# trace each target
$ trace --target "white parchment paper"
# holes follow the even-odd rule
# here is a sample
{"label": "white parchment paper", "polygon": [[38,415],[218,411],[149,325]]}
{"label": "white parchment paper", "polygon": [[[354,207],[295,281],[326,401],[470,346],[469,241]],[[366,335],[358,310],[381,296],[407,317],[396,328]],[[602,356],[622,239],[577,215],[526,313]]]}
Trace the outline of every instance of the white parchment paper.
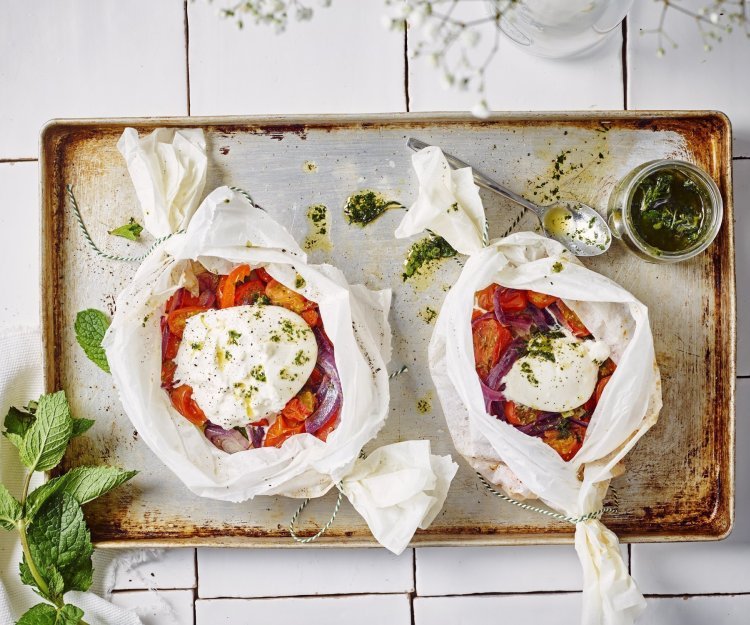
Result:
{"label": "white parchment paper", "polygon": [[[477,250],[468,259],[459,278],[445,298],[429,347],[430,370],[457,450],[481,473],[515,498],[539,498],[550,507],[574,518],[601,509],[611,478],[620,470],[619,463],[642,435],[656,422],[661,406],[661,386],[646,306],[610,279],[587,269],[558,242],[530,232],[516,233],[482,248],[477,228],[467,229],[453,210],[451,218],[421,219],[419,214],[406,215],[404,222],[420,223],[450,241],[461,239],[453,230],[463,228],[463,236],[472,239],[464,246]],[[493,283],[512,288],[534,290],[563,298],[597,339],[608,344],[617,367],[594,412],[581,451],[568,463],[540,439],[523,434],[514,427],[487,414],[474,362],[471,321],[475,292]],[[621,557],[617,537],[596,519],[576,523],[575,544],[583,567],[584,577],[582,622],[586,625],[629,625],[646,606]],[[416,153],[414,163],[422,185],[444,188],[444,174],[432,162],[444,158],[438,148],[426,148],[431,151],[429,159]],[[410,208],[409,213],[427,213],[419,202]],[[459,196],[454,199],[441,197],[442,204],[454,201],[463,210]],[[439,172],[431,176],[419,175],[429,171]]]}
{"label": "white parchment paper", "polygon": [[[375,437],[384,424],[390,399],[387,366],[391,356],[391,333],[387,318],[392,293],[348,284],[342,272],[329,265],[312,265],[288,231],[240,192],[222,186],[208,195],[193,216],[184,204],[176,212],[166,202],[152,204],[173,233],[179,228],[178,220],[165,217],[179,213],[189,219],[185,233],[174,234],[144,261],[130,285],[118,296],[114,318],[103,343],[123,407],[144,441],[189,489],[200,496],[238,502],[263,494],[318,498],[337,484],[360,512],[381,544],[397,554],[404,550],[417,528],[428,526],[442,506],[458,466],[447,457],[432,456],[428,441],[411,441],[380,447],[367,459],[358,458],[363,446]],[[161,343],[160,320],[165,302],[180,286],[195,286],[194,260],[216,273],[227,273],[239,263],[265,267],[272,277],[318,304],[326,332],[332,342],[343,393],[340,423],[324,442],[307,433],[290,437],[283,445],[228,454],[218,449],[172,407],[168,394],[161,388]],[[139,198],[152,198],[152,188],[191,188],[196,169],[183,168],[176,181],[158,180],[158,168],[150,168],[148,176],[130,169]],[[152,164],[164,148],[154,140],[137,159]],[[121,144],[134,140],[130,129],[125,131]],[[301,289],[295,286],[299,275],[305,281]],[[174,172],[164,169],[166,179]],[[190,202],[193,192],[184,196]]]}

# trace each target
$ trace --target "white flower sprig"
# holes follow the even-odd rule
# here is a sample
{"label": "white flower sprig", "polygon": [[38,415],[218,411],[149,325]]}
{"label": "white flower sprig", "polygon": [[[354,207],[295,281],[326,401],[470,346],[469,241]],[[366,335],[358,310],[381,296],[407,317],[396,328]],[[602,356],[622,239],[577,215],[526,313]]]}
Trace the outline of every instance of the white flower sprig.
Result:
{"label": "white flower sprig", "polygon": [[746,0],[715,0],[710,4],[697,9],[691,9],[679,0],[653,0],[661,5],[659,20],[657,26],[652,29],[644,29],[640,30],[640,35],[655,35],[657,39],[657,56],[665,56],[668,46],[673,49],[678,47],[677,42],[667,33],[666,26],[669,14],[677,14],[694,21],[703,43],[704,50],[708,52],[712,50],[715,44],[721,42],[725,36],[736,30],[744,30],[745,35],[750,38],[750,3]]}
{"label": "white flower sprig", "polygon": [[480,98],[471,111],[477,116],[485,117],[490,113],[486,97],[486,71],[498,51],[501,33],[501,23],[504,15],[523,0],[385,0],[389,10],[384,23],[392,29],[403,30],[409,27],[409,34],[416,39],[410,46],[410,58],[426,57],[439,72],[443,87],[475,92]]}
{"label": "white flower sprig", "polygon": [[[243,28],[246,20],[250,20],[259,25],[272,25],[278,33],[284,32],[293,17],[296,21],[307,21],[313,18],[314,12],[313,8],[301,0],[234,0],[231,4],[217,8],[219,15],[225,18],[235,19],[238,28]],[[318,0],[318,5],[325,8],[331,6],[332,0]],[[208,0],[212,5],[215,0]]]}

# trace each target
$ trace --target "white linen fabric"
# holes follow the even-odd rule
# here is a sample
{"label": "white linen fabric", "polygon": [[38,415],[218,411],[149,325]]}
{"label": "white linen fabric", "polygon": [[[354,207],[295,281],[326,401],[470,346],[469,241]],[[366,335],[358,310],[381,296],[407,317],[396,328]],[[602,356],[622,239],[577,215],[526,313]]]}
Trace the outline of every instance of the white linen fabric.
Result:
{"label": "white linen fabric", "polygon": [[[349,285],[341,271],[329,265],[312,265],[291,235],[263,210],[253,205],[243,193],[222,186],[208,195],[190,220],[184,233],[174,234],[144,261],[131,283],[117,298],[116,313],[103,343],[123,407],[145,442],[190,490],[201,496],[238,502],[262,495],[318,498],[346,478],[346,489],[384,547],[400,554],[418,527],[426,527],[443,503],[457,466],[448,457],[440,459],[429,454],[429,444],[412,446],[413,458],[398,443],[378,449],[379,471],[373,469],[375,461],[358,458],[363,446],[375,437],[384,424],[390,399],[387,366],[391,356],[391,333],[387,318],[391,299],[390,290],[372,291],[361,285]],[[343,393],[340,423],[324,442],[309,433],[292,436],[280,448],[268,447],[228,455],[211,444],[201,431],[176,412],[161,385],[161,342],[160,319],[165,301],[180,287],[195,285],[194,260],[215,273],[227,273],[239,263],[265,267],[273,278],[318,304],[325,330],[333,345]],[[395,503],[386,505],[372,494],[372,479],[377,476],[381,485],[388,487]],[[413,480],[402,480],[404,473],[416,469],[433,474],[417,489]],[[139,198],[146,196],[154,180],[133,176]],[[364,481],[358,487],[356,475]]]}
{"label": "white linen fabric", "polygon": [[[0,352],[4,357],[4,365],[0,373],[0,413],[3,417],[11,406],[25,406],[29,400],[38,398],[43,392],[41,336],[37,328],[4,328],[0,338]],[[29,587],[22,584],[18,574],[18,567],[22,557],[22,551],[17,532],[0,531],[0,623],[6,624],[15,623],[25,611],[42,600]],[[91,592],[70,592],[65,595],[66,601],[80,607],[85,612],[85,620],[92,625],[141,625],[141,620],[131,611],[117,606]],[[114,580],[113,570],[117,567],[126,567],[128,563],[140,559],[138,552],[118,552],[117,558],[97,550],[94,557],[95,580],[92,589],[106,595],[111,590]],[[0,437],[0,480],[16,497],[20,497],[25,470],[18,458],[17,451],[4,437]],[[43,482],[43,475],[37,474],[32,478],[31,490]]]}
{"label": "white linen fabric", "polygon": [[[661,407],[661,384],[646,307],[627,291],[604,276],[588,270],[559,243],[530,232],[517,233],[483,246],[477,228],[465,228],[466,249],[474,249],[460,276],[447,295],[438,317],[429,348],[429,362],[432,375],[456,448],[476,470],[515,498],[538,498],[553,509],[575,518],[600,510],[611,479],[621,470],[620,461],[656,421]],[[533,290],[560,297],[576,312],[595,338],[608,344],[617,367],[596,408],[580,452],[568,463],[539,438],[529,436],[486,412],[479,380],[475,373],[471,321],[475,293],[492,283],[512,288]],[[630,625],[646,606],[621,557],[617,537],[597,519],[576,523],[575,544],[584,574],[582,624],[587,625]],[[453,229],[464,228],[462,220],[430,219],[423,204],[416,202],[404,219],[419,223],[450,241],[459,239]],[[445,186],[442,171],[428,178],[420,175],[420,185],[433,188]],[[424,164],[418,152],[414,157],[414,165],[418,170]],[[429,189],[420,189],[420,197],[434,195]]]}

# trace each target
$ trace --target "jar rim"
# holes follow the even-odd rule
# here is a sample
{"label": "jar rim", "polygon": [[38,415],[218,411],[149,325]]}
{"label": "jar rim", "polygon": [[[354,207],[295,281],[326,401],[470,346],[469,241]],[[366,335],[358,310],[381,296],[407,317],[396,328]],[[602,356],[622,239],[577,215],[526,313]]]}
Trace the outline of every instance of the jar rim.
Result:
{"label": "jar rim", "polygon": [[[720,190],[711,176],[704,170],[690,162],[673,159],[661,159],[644,163],[624,189],[622,209],[622,222],[631,241],[642,253],[656,260],[671,262],[689,259],[703,252],[715,239],[723,221],[723,202]],[[682,170],[697,177],[703,185],[711,203],[711,221],[697,245],[682,251],[663,251],[645,242],[633,226],[630,208],[633,196],[637,188],[644,179],[654,173],[667,168]]]}

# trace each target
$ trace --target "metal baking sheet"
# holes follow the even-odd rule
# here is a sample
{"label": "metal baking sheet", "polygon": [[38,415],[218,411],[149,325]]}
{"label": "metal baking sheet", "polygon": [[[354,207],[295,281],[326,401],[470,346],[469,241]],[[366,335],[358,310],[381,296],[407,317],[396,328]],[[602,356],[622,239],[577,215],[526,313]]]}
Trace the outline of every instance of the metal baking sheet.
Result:
{"label": "metal baking sheet", "polygon": [[[125,126],[135,126],[142,134],[160,126],[202,127],[207,135],[209,166],[206,192],[225,183],[246,189],[302,242],[311,233],[305,210],[316,203],[329,207],[332,249],[312,249],[311,260],[339,265],[350,281],[395,291],[391,319],[395,351],[392,368],[407,364],[409,371],[392,382],[392,404],[386,427],[369,447],[412,438],[429,438],[436,453],[455,453],[426,365],[426,348],[432,329],[426,307],[436,310],[461,269],[461,258],[444,261],[427,281],[402,282],[402,264],[409,242],[395,240],[392,234],[402,214],[394,209],[364,229],[347,224],[342,211],[347,196],[368,188],[407,205],[415,198],[416,186],[405,141],[410,135],[440,146],[489,173],[515,191],[542,202],[554,195],[576,198],[603,211],[615,182],[635,165],[655,158],[674,157],[691,161],[709,171],[719,185],[725,204],[724,224],[715,243],[699,257],[678,265],[649,265],[628,254],[621,244],[585,264],[622,284],[648,305],[664,384],[664,407],[659,422],[626,459],[624,474],[613,481],[620,498],[620,511],[605,516],[605,523],[627,541],[709,540],[724,537],[732,526],[735,356],[735,298],[730,130],[726,116],[711,112],[510,113],[484,120],[452,114],[239,118],[193,118],[53,121],[44,128],[41,139],[42,279],[46,390],[66,389],[75,415],[97,419],[89,434],[72,442],[64,467],[107,462],[141,471],[132,482],[85,508],[94,539],[101,546],[172,545],[294,546],[286,526],[299,501],[274,496],[234,505],[193,496],[144,444],[122,410],[110,377],[90,363],[76,344],[72,325],[77,311],[91,306],[112,312],[114,297],[135,273],[136,265],[106,261],[93,255],[86,246],[66,202],[64,185],[72,184],[93,239],[113,253],[138,254],[147,247],[107,236],[106,232],[139,214],[137,200],[116,142]],[[572,526],[511,506],[486,492],[462,458],[443,512],[427,530],[416,533],[415,545],[560,543],[572,540]],[[333,526],[315,545],[358,546],[375,544],[361,517],[345,502]],[[505,200],[482,191],[492,236],[537,227],[533,217]],[[335,492],[309,505],[301,521],[301,533],[312,534],[331,514]]]}

